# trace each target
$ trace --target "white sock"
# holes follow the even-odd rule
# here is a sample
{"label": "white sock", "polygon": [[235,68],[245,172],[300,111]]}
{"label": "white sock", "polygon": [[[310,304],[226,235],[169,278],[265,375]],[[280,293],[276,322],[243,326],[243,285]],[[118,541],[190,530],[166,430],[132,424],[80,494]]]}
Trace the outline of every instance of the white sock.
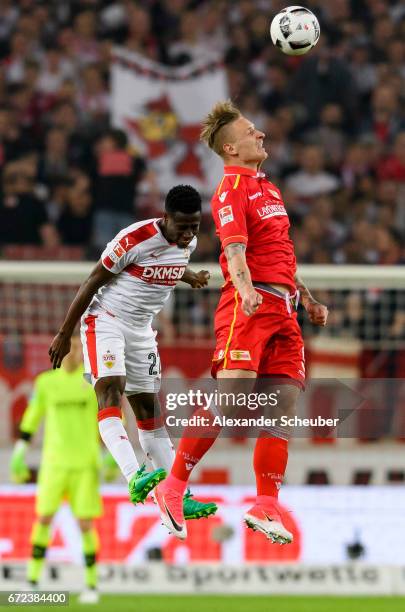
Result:
{"label": "white sock", "polygon": [[175,452],[174,447],[169,437],[165,427],[161,427],[151,430],[146,430],[138,428],[138,433],[140,444],[145,454],[151,462],[154,468],[154,469],[163,468],[169,475],[175,456]]}
{"label": "white sock", "polygon": [[122,422],[121,418],[113,416],[99,420],[99,429],[101,437],[120,469],[128,483],[140,467],[134,451]]}

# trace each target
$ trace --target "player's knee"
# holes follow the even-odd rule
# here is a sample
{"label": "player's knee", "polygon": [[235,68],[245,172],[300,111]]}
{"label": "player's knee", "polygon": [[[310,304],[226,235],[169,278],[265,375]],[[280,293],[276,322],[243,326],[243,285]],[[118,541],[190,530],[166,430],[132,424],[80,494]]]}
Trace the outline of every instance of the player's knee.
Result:
{"label": "player's knee", "polygon": [[96,554],[94,553],[84,554],[84,559],[86,567],[91,567],[95,565],[96,561]]}
{"label": "player's knee", "polygon": [[99,407],[100,409],[111,406],[120,405],[125,386],[125,377],[118,377],[108,377],[99,379],[95,386],[95,391],[97,396]]}
{"label": "player's knee", "polygon": [[45,557],[47,548],[44,546],[36,544],[33,544],[32,549],[32,558],[35,559],[42,559]]}
{"label": "player's knee", "polygon": [[218,372],[217,377],[218,383],[217,408],[218,412],[226,417],[233,417],[239,412],[242,406],[248,404],[250,395],[254,388],[256,381],[256,372],[245,370],[231,370],[223,369]]}
{"label": "player's knee", "polygon": [[287,416],[294,416],[298,399],[300,393],[300,389],[294,385],[289,385],[280,385],[277,404],[276,408],[276,412],[281,413]]}
{"label": "player's knee", "polygon": [[147,419],[156,418],[161,414],[158,396],[152,393],[139,393],[137,394],[129,395],[128,400],[133,410],[136,417],[137,421],[141,421]]}
{"label": "player's knee", "polygon": [[51,515],[47,516],[39,516],[38,518],[38,522],[43,525],[50,525],[53,517],[54,516]]}

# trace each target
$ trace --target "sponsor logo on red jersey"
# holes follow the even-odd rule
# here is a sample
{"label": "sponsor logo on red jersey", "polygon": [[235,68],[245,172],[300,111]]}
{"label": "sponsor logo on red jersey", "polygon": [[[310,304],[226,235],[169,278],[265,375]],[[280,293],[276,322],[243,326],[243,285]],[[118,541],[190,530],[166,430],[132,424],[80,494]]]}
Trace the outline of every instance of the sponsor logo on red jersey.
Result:
{"label": "sponsor logo on red jersey", "polygon": [[256,192],[256,193],[252,195],[248,195],[248,199],[251,200],[253,200],[263,195],[261,191],[260,191]]}
{"label": "sponsor logo on red jersey", "polygon": [[276,216],[287,216],[287,213],[283,204],[269,204],[257,210],[259,216],[262,220],[270,218]]}
{"label": "sponsor logo on red jersey", "polygon": [[232,360],[236,360],[247,361],[251,360],[250,350],[231,350],[230,352],[230,356]]}

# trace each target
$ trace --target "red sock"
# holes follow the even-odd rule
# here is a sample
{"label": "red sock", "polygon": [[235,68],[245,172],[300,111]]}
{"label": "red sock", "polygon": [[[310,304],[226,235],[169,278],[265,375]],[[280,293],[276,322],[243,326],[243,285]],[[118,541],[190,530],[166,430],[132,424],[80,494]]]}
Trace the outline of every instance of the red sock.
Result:
{"label": "red sock", "polygon": [[[194,467],[211,447],[220,433],[221,427],[213,424],[215,417],[210,411],[200,408],[192,415],[197,417],[199,416],[205,419],[207,424],[202,427],[189,426],[185,428],[177,450],[175,459],[171,471],[171,475],[183,482],[187,482]],[[196,437],[199,435],[204,435],[208,437]]]}
{"label": "red sock", "polygon": [[277,499],[286,468],[288,459],[288,440],[276,437],[269,437],[272,435],[263,431],[257,440],[254,451],[253,463],[256,478],[257,496],[269,496]]}
{"label": "red sock", "polygon": [[163,417],[160,415],[156,417],[153,417],[141,420],[136,419],[137,426],[139,430],[148,431],[152,431],[164,427]]}

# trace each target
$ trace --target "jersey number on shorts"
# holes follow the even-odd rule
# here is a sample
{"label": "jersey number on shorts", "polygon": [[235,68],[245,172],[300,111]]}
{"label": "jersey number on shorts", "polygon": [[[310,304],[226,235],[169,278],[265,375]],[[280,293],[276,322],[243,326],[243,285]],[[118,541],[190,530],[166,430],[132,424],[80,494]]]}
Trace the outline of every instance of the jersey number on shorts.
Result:
{"label": "jersey number on shorts", "polygon": [[148,360],[152,361],[151,362],[151,364],[149,367],[149,375],[154,376],[158,375],[158,372],[156,368],[157,361],[157,357],[156,353],[152,352],[148,354]]}

